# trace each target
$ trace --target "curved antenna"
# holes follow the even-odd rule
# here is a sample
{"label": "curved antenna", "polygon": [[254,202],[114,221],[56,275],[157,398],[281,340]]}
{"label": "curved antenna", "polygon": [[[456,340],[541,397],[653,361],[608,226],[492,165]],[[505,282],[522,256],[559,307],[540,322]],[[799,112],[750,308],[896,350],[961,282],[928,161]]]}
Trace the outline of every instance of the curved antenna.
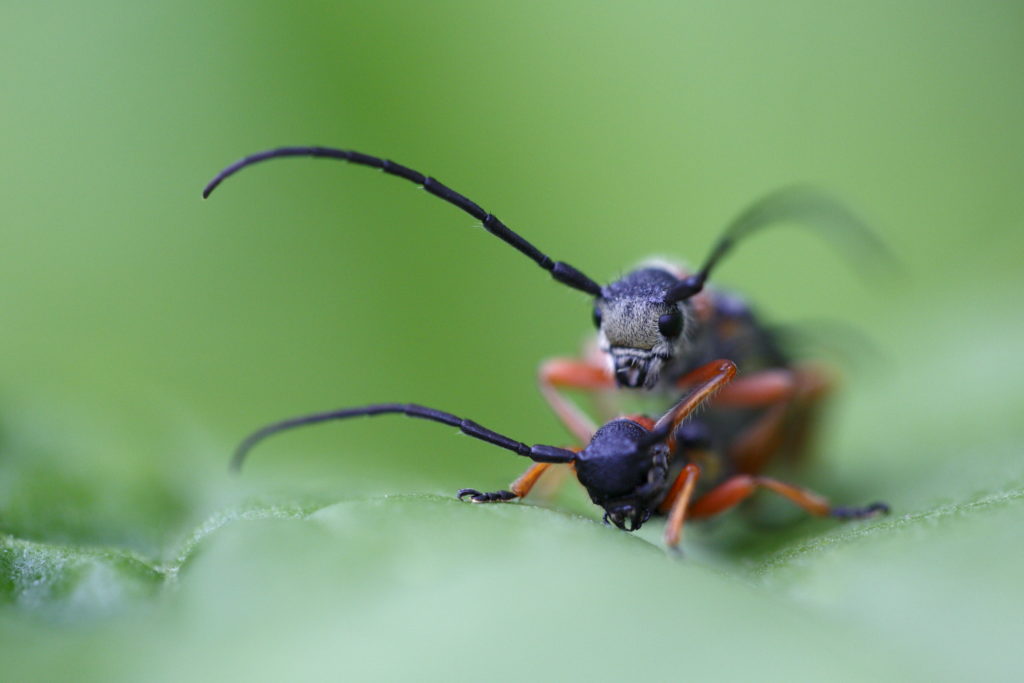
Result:
{"label": "curved antenna", "polygon": [[255,445],[272,435],[292,428],[339,419],[395,413],[400,413],[412,417],[435,421],[456,427],[463,433],[530,458],[536,462],[567,463],[574,461],[577,455],[571,450],[541,445],[529,446],[487,429],[474,422],[460,418],[451,414],[415,404],[376,404],[367,406],[311,414],[288,419],[267,425],[246,437],[237,448],[230,463],[230,469],[236,472],[240,469],[247,455]]}
{"label": "curved antenna", "polygon": [[775,191],[761,198],[745,210],[729,224],[714,246],[698,272],[680,281],[665,296],[665,303],[674,303],[693,296],[701,291],[712,271],[726,254],[741,240],[769,225],[793,222],[826,229],[826,236],[833,240],[842,253],[846,253],[839,241],[844,240],[851,246],[874,260],[886,262],[891,268],[897,261],[880,239],[861,219],[842,203],[819,190],[804,186],[794,186]]}
{"label": "curved antenna", "polygon": [[403,178],[423,187],[426,191],[459,208],[481,222],[486,230],[513,247],[534,261],[557,281],[594,296],[601,296],[601,287],[583,273],[563,262],[556,262],[502,223],[499,219],[472,201],[433,178],[394,162],[354,151],[312,146],[306,147],[297,146],[278,148],[257,153],[241,159],[222,170],[205,187],[201,196],[206,199],[224,180],[246,167],[267,160],[286,157],[309,157],[330,158],[379,169],[389,174]]}

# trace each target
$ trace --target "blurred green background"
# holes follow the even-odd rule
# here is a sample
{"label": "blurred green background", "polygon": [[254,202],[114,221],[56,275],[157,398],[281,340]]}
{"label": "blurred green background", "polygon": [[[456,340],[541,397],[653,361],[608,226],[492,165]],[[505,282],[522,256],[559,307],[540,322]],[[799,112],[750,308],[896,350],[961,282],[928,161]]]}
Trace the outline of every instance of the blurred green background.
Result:
{"label": "blurred green background", "polygon": [[[1024,5],[1010,2],[722,3],[182,2],[6,3],[0,9],[0,168],[0,669],[5,680],[269,680],[342,678],[683,678],[787,680],[1010,680],[1020,676],[1022,525],[1021,275],[1024,157]],[[865,282],[827,246],[802,230],[780,230],[752,239],[719,270],[717,282],[747,294],[768,318],[783,323],[828,320],[850,327],[846,383],[807,483],[846,502],[888,500],[893,517],[845,526],[807,521],[780,529],[758,529],[732,518],[689,531],[682,563],[659,550],[659,523],[633,537],[605,528],[577,490],[557,508],[458,505],[449,498],[458,487],[500,488],[519,472],[521,462],[435,425],[383,419],[297,432],[260,450],[240,480],[225,473],[230,450],[243,434],[264,422],[302,412],[380,401],[413,401],[441,407],[533,444],[566,441],[533,384],[543,358],[574,353],[590,331],[588,299],[557,284],[462,213],[397,179],[333,162],[291,159],[249,170],[203,203],[199,191],[214,172],[241,155],[281,144],[324,144],[382,155],[437,177],[487,208],[549,253],[606,282],[651,254],[699,261],[722,226],[751,200],[783,184],[806,181],[828,188],[862,212],[906,265],[902,276]]]}

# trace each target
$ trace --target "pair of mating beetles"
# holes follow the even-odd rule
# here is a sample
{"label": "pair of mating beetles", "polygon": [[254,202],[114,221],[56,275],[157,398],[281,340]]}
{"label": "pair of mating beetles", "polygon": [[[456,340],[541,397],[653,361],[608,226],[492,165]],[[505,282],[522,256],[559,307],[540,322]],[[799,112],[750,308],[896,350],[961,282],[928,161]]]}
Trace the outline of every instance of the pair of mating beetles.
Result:
{"label": "pair of mating beetles", "polygon": [[[540,390],[569,431],[585,445],[581,450],[525,444],[448,413],[414,404],[379,404],[302,416],[268,425],[243,440],[231,464],[237,470],[253,446],[270,435],[294,427],[345,418],[400,413],[457,427],[464,433],[531,459],[535,463],[506,490],[488,492],[462,488],[457,495],[481,504],[525,497],[543,473],[554,464],[569,465],[594,502],[604,509],[604,521],[633,532],[655,514],[668,515],[664,539],[670,548],[678,546],[684,519],[712,516],[734,507],[761,487],[777,493],[814,515],[853,520],[889,511],[883,502],[860,507],[838,507],[814,492],[762,475],[765,466],[779,453],[798,454],[803,450],[818,408],[831,387],[827,374],[815,365],[794,363],[740,299],[704,287],[712,271],[736,242],[768,224],[790,221],[830,225],[873,244],[873,236],[841,205],[812,189],[792,188],[771,194],[752,205],[727,228],[697,272],[690,273],[666,264],[648,264],[603,287],[569,264],[553,260],[477,204],[438,181],[394,162],[353,151],[319,147],[283,147],[248,156],[221,171],[204,189],[205,198],[228,176],[263,160],[297,156],[329,158],[374,168],[408,180],[475,217],[486,230],[536,262],[557,281],[594,297],[593,317],[601,356],[582,360],[560,359],[543,364],[540,373]],[[659,420],[635,415],[617,418],[599,427],[561,392],[565,389],[596,391],[614,388],[657,390],[683,396]],[[692,413],[707,402],[709,408],[697,419]]]}

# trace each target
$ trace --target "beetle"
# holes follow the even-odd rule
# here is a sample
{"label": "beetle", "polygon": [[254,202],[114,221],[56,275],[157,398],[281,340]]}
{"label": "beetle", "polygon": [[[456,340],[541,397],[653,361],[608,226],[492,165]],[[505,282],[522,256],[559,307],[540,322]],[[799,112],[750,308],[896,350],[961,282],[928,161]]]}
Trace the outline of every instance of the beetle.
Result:
{"label": "beetle", "polygon": [[699,420],[687,420],[704,401],[732,380],[737,368],[730,360],[720,359],[709,363],[688,374],[687,381],[692,387],[672,408],[656,420],[637,415],[614,419],[593,432],[582,449],[570,449],[540,444],[531,446],[446,412],[414,404],[378,404],[305,415],[276,422],[256,430],[242,441],[231,460],[231,468],[238,472],[250,451],[267,437],[297,427],[355,417],[400,414],[454,426],[466,434],[533,460],[534,464],[506,490],[483,492],[473,489],[461,489],[457,496],[478,503],[504,502],[525,497],[543,473],[553,464],[570,465],[594,503],[604,509],[603,521],[626,531],[636,531],[655,514],[668,515],[664,536],[667,547],[678,548],[685,519],[709,517],[727,511],[761,488],[780,494],[813,515],[828,516],[844,520],[865,518],[889,512],[887,504],[878,502],[862,507],[833,506],[826,498],[804,488],[758,474],[738,471],[718,452],[713,451]]}
{"label": "beetle", "polygon": [[744,376],[722,389],[711,405],[706,421],[720,442],[729,442],[728,458],[748,471],[758,471],[781,451],[802,455],[823,399],[830,393],[833,381],[828,371],[817,365],[793,362],[743,299],[706,286],[711,273],[737,243],[763,227],[782,222],[797,222],[828,227],[833,238],[854,240],[848,245],[865,250],[877,262],[890,258],[877,238],[849,209],[823,193],[806,187],[785,188],[760,198],[727,226],[698,270],[692,273],[671,264],[650,261],[603,287],[569,263],[555,261],[479,205],[435,179],[392,161],[355,151],[315,146],[276,148],[247,156],[223,169],[203,188],[206,199],[224,180],[247,167],[263,161],[289,157],[327,158],[374,168],[409,181],[478,219],[485,229],[535,262],[558,282],[591,295],[599,352],[580,359],[557,358],[541,365],[538,381],[542,394],[573,436],[585,444],[596,429],[594,421],[563,393],[566,388],[594,392],[616,388],[658,390],[667,395],[686,389],[693,371],[716,359],[725,357],[738,365]]}

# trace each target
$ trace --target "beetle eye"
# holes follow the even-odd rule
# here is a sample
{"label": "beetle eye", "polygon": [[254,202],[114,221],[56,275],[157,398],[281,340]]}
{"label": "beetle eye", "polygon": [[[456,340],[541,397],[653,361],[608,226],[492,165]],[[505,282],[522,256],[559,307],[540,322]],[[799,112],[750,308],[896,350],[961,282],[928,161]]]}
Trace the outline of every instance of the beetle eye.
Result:
{"label": "beetle eye", "polygon": [[661,334],[668,338],[673,338],[677,337],[681,334],[683,326],[683,321],[681,313],[678,309],[674,309],[659,318],[658,324]]}
{"label": "beetle eye", "polygon": [[601,310],[599,306],[595,305],[593,312],[593,321],[595,328],[600,328],[602,320],[602,314]]}

